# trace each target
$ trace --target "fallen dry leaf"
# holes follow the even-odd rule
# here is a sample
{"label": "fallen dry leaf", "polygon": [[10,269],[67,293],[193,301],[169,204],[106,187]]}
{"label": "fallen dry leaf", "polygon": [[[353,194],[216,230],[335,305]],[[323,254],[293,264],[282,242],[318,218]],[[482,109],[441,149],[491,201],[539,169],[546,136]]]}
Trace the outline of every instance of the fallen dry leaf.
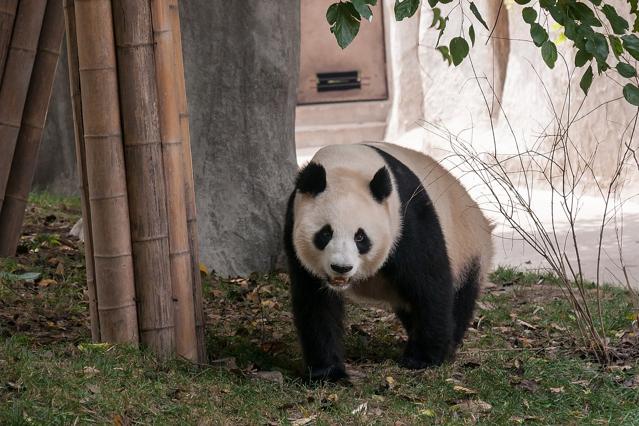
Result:
{"label": "fallen dry leaf", "polygon": [[302,426],[310,423],[316,419],[319,416],[315,414],[310,416],[298,419],[290,419],[289,417],[289,421],[291,421],[291,425],[294,426]]}
{"label": "fallen dry leaf", "polygon": [[564,387],[562,385],[561,387],[553,388],[552,387],[548,389],[552,392],[550,393],[564,393],[565,391]]}
{"label": "fallen dry leaf", "polygon": [[60,277],[64,276],[65,270],[64,266],[62,262],[59,262],[57,266],[55,271],[55,275],[60,276]]}
{"label": "fallen dry leaf", "polygon": [[259,379],[261,379],[273,382],[280,384],[282,384],[284,380],[283,377],[282,373],[278,371],[259,371],[252,374]]}
{"label": "fallen dry leaf", "polygon": [[351,411],[352,416],[353,415],[362,414],[366,414],[366,413],[368,409],[368,403],[366,402],[364,402]]}
{"label": "fallen dry leaf", "polygon": [[435,417],[436,414],[435,413],[432,409],[422,409],[420,410],[419,410],[418,414],[421,415],[429,417]]}
{"label": "fallen dry leaf", "polygon": [[484,401],[480,400],[466,400],[452,406],[453,410],[465,412],[470,414],[474,414],[487,413],[491,411],[492,405]]}
{"label": "fallen dry leaf", "polygon": [[94,394],[98,394],[100,393],[100,389],[98,385],[96,384],[87,384],[87,388],[90,392]]}
{"label": "fallen dry leaf", "polygon": [[510,416],[509,420],[515,423],[522,424],[528,421],[534,421],[539,420],[539,418],[535,416]]}
{"label": "fallen dry leaf", "polygon": [[52,279],[44,279],[40,281],[39,280],[38,285],[41,287],[49,287],[50,285],[54,285],[58,284],[56,280]]}
{"label": "fallen dry leaf", "polygon": [[536,330],[537,328],[537,327],[529,323],[519,319],[516,319],[516,323],[523,326],[524,327],[532,330]]}
{"label": "fallen dry leaf", "polygon": [[86,366],[83,368],[83,372],[85,376],[93,376],[101,372],[96,368],[91,366]]}
{"label": "fallen dry leaf", "polygon": [[477,394],[477,391],[463,386],[457,385],[456,384],[453,388],[455,391],[470,395]]}
{"label": "fallen dry leaf", "polygon": [[394,389],[396,387],[396,383],[395,379],[391,376],[387,376],[386,378],[385,376],[385,381],[384,383],[386,388],[390,390]]}

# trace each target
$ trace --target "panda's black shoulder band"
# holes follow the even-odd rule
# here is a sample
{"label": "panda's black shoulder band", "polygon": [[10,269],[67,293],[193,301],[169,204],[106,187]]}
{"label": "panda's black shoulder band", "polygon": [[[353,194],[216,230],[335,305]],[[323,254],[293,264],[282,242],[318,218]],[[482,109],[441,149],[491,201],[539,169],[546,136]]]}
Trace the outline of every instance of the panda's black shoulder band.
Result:
{"label": "panda's black shoulder band", "polygon": [[391,193],[392,189],[392,184],[389,172],[385,166],[383,166],[376,172],[372,180],[370,181],[369,186],[372,194],[376,201],[380,203],[384,201]]}

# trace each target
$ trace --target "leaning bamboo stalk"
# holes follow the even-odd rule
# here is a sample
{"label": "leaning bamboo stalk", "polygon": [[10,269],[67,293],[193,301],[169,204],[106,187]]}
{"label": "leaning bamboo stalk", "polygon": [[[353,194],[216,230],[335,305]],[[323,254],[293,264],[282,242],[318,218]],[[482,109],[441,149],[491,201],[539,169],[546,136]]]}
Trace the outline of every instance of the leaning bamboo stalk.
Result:
{"label": "leaning bamboo stalk", "polygon": [[89,203],[90,196],[88,191],[85,144],[84,137],[84,129],[82,121],[82,110],[81,93],[77,47],[74,0],[64,0],[68,67],[69,73],[69,83],[75,134],[75,148],[84,231],[84,246],[89,307],[91,333],[93,342],[101,342],[100,323],[96,287],[93,251],[93,235],[91,227],[91,213]]}
{"label": "leaning bamboo stalk", "polygon": [[158,106],[158,95],[154,77],[155,73],[151,12],[148,0],[114,0],[114,22],[117,50],[123,130],[131,217],[131,227],[135,265],[136,288],[138,299],[138,313],[141,341],[160,357],[165,358],[175,354],[175,342],[174,309],[172,297],[167,209]]}
{"label": "leaning bamboo stalk", "polygon": [[36,56],[21,123],[6,190],[5,198],[0,215],[0,256],[13,256],[20,237],[28,195],[30,191],[35,171],[39,148],[41,141],[58,61],[64,32],[64,24],[62,0],[49,0],[46,8]]}
{"label": "leaning bamboo stalk", "polygon": [[11,39],[17,8],[18,0],[3,0],[0,4],[0,82],[4,71],[5,62],[8,51],[9,44]]}
{"label": "leaning bamboo stalk", "polygon": [[115,47],[113,34],[111,0],[75,0],[76,35],[81,92],[82,116],[90,206],[98,306],[101,339],[108,342],[138,342],[138,333],[129,214],[124,157],[121,132]]}
{"label": "leaning bamboo stalk", "polygon": [[199,246],[197,228],[194,182],[190,136],[188,108],[186,93],[185,80],[178,1],[170,0],[169,5],[171,16],[171,25],[173,36],[175,62],[176,66],[176,76],[178,96],[178,107],[180,115],[180,126],[181,130],[184,165],[185,199],[186,203],[187,225],[189,236],[189,245],[191,253],[191,263],[196,330],[199,359],[201,363],[205,363],[207,359],[205,333],[206,325],[203,306],[202,283],[201,284]]}
{"label": "leaning bamboo stalk", "polygon": [[9,173],[18,135],[36,53],[46,5],[46,0],[22,0],[19,5],[14,23],[12,35],[0,88],[0,209],[2,209]]}
{"label": "leaning bamboo stalk", "polygon": [[179,356],[195,362],[199,362],[196,336],[190,253],[185,202],[184,162],[176,86],[176,76],[174,60],[174,50],[168,0],[151,0],[155,66],[158,93],[162,147],[169,227],[171,281],[175,306],[175,325],[176,351]]}

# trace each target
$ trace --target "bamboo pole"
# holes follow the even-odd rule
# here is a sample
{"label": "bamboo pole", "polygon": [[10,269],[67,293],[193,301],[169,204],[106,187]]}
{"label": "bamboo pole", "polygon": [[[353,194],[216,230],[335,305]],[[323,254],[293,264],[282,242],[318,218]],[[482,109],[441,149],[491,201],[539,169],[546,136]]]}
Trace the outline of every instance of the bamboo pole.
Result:
{"label": "bamboo pole", "polygon": [[174,308],[172,298],[167,210],[159,119],[157,90],[154,77],[155,72],[151,12],[148,0],[114,0],[114,22],[118,59],[118,65],[128,188],[135,267],[136,287],[138,298],[138,314],[141,342],[149,347],[162,359],[175,354]]}
{"label": "bamboo pole", "polygon": [[0,88],[0,210],[2,207],[12,160],[20,127],[21,120],[35,58],[38,42],[46,5],[46,0],[22,0],[18,7]]}
{"label": "bamboo pole", "polygon": [[18,0],[3,0],[0,4],[0,82],[4,71],[5,62],[9,45],[12,35],[16,12],[17,10]]}
{"label": "bamboo pole", "polygon": [[64,10],[66,29],[67,55],[69,74],[69,81],[73,118],[75,129],[75,141],[76,163],[78,173],[84,231],[84,246],[89,307],[92,341],[101,342],[100,329],[100,323],[96,287],[93,251],[93,239],[91,214],[89,202],[90,197],[88,192],[86,158],[82,112],[82,107],[76,32],[74,0],[64,0]]}
{"label": "bamboo pole", "polygon": [[158,93],[162,147],[169,227],[171,280],[175,310],[175,328],[176,350],[179,356],[195,362],[199,361],[196,335],[190,254],[185,202],[184,161],[176,85],[175,59],[168,0],[151,0],[156,78]]}
{"label": "bamboo pole", "polygon": [[193,284],[193,291],[196,331],[198,350],[198,356],[201,363],[205,363],[207,359],[205,333],[205,319],[203,306],[202,287],[199,263],[200,263],[196,216],[195,196],[189,123],[188,108],[186,93],[185,80],[178,1],[174,0],[169,0],[169,4],[171,16],[171,26],[173,35],[174,51],[176,70],[178,98],[178,106],[180,117],[184,166],[185,195],[187,219],[187,225],[189,237],[189,245],[191,253],[191,265]]}
{"label": "bamboo pole", "polygon": [[138,335],[128,202],[123,147],[121,134],[115,47],[114,42],[111,0],[75,0],[76,35],[81,92],[82,118],[84,133],[88,189],[89,189],[97,295],[101,337],[103,341],[138,343]]}
{"label": "bamboo pole", "polygon": [[41,141],[58,61],[64,32],[64,24],[62,0],[49,0],[45,12],[34,65],[23,114],[15,151],[12,162],[3,206],[0,215],[0,248],[0,256],[14,256],[21,232],[28,195],[30,191],[35,171],[39,148]]}

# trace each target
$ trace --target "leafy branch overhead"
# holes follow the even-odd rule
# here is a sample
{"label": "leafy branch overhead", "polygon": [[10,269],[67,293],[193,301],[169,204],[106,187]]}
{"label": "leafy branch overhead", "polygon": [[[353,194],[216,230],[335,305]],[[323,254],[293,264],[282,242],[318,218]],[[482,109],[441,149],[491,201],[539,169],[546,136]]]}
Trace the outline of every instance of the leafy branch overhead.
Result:
{"label": "leafy branch overhead", "polygon": [[[598,76],[608,71],[615,72],[622,78],[631,80],[623,83],[623,96],[631,105],[639,106],[639,88],[637,84],[636,60],[639,60],[639,0],[626,0],[633,20],[632,24],[618,13],[617,9],[603,0],[590,0],[586,2],[574,0],[514,0],[521,8],[521,18],[530,28],[531,41],[540,49],[543,60],[549,68],[554,68],[558,57],[557,44],[567,39],[571,41],[575,51],[574,64],[576,68],[585,68],[579,85],[587,96],[596,72]],[[476,42],[476,28],[483,29],[488,33],[490,29],[474,1],[466,0],[427,0],[432,16],[431,28],[439,32],[435,48],[449,64],[456,66],[463,62]],[[333,4],[328,8],[326,16],[330,29],[342,49],[346,48],[358,34],[362,18],[370,22],[373,18],[371,7],[376,5],[377,0],[345,0]],[[419,9],[421,0],[395,0],[394,13],[397,21],[412,17]],[[456,34],[446,45],[441,42],[452,13],[460,15],[460,28],[455,29]],[[549,33],[551,28],[559,28],[562,32],[557,39],[551,40]],[[505,7],[500,13],[506,13]]]}

